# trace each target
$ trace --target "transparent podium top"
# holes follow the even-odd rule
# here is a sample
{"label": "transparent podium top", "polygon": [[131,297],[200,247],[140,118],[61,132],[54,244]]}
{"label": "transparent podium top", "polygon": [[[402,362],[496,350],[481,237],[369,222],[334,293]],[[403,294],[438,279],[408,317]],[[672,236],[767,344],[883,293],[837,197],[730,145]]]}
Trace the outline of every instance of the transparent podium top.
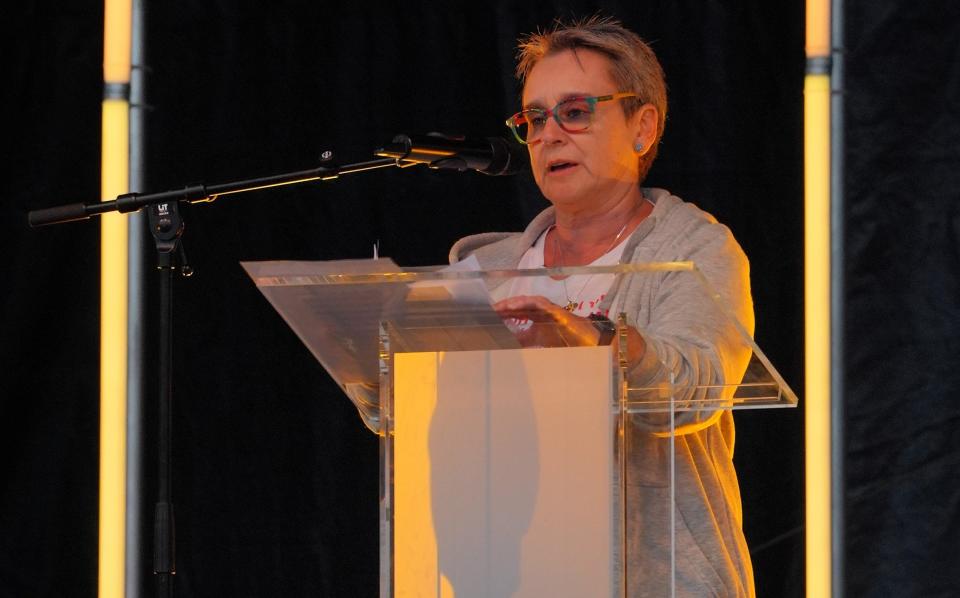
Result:
{"label": "transparent podium top", "polygon": [[[242,262],[255,284],[357,407],[368,426],[376,415],[381,364],[381,334],[388,334],[390,352],[494,350],[573,346],[597,342],[597,337],[571,334],[571,321],[583,326],[582,318],[561,323],[545,314],[503,318],[491,306],[509,285],[533,276],[568,282],[573,289],[602,277],[610,281],[609,290],[593,311],[606,316],[618,326],[609,343],[627,382],[622,404],[630,412],[717,408],[794,407],[797,397],[753,340],[752,304],[749,297],[723,297],[691,262],[670,262],[603,266],[481,271],[468,262],[446,267],[401,268],[387,258],[366,260]],[[645,351],[638,363],[625,362],[627,325],[644,339]]]}

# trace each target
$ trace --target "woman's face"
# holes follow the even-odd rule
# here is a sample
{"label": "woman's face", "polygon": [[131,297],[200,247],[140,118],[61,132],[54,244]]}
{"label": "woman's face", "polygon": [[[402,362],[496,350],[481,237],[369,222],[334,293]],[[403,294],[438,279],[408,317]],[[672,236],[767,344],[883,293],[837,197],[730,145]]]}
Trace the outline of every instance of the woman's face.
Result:
{"label": "woman's face", "polygon": [[[560,209],[579,210],[602,207],[604,203],[632,192],[639,193],[639,154],[634,150],[635,143],[646,141],[650,106],[646,106],[627,120],[619,100],[597,103],[590,128],[582,132],[568,133],[552,117],[548,119],[541,137],[529,146],[532,167],[535,179],[544,196]],[[610,76],[610,60],[596,51],[580,49],[575,52],[569,50],[545,57],[536,64],[528,75],[523,93],[523,108],[551,109],[560,102],[573,97],[598,96],[621,92]]]}

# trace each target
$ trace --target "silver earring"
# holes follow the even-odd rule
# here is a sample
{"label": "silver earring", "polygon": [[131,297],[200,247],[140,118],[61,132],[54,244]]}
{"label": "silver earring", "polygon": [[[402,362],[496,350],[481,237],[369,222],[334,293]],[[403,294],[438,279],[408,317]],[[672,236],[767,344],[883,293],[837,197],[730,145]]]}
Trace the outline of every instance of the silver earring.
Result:
{"label": "silver earring", "polygon": [[642,142],[636,142],[634,146],[635,151],[639,153],[643,151],[643,146]]}

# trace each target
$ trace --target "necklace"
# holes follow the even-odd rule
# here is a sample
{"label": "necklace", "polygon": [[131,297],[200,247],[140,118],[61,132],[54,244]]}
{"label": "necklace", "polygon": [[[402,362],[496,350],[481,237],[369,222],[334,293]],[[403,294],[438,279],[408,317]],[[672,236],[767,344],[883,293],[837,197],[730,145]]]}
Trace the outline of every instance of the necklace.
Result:
{"label": "necklace", "polygon": [[[580,297],[593,278],[593,274],[589,275],[574,299],[571,299],[566,283],[566,277],[562,278],[561,282],[567,303],[562,308],[569,312],[573,312],[580,304]],[[615,247],[628,226],[630,219],[628,219],[616,235],[611,243],[601,255],[605,255]],[[564,261],[562,249],[559,240],[559,236],[555,233],[554,240],[554,249],[559,263],[562,267]],[[556,227],[552,224],[551,229]]]}

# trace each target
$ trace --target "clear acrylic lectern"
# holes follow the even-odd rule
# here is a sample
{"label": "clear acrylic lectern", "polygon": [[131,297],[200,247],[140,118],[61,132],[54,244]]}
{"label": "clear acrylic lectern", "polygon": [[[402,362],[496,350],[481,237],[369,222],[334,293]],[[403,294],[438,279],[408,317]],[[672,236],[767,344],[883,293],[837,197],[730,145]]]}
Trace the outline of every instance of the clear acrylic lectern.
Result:
{"label": "clear acrylic lectern", "polygon": [[[703,573],[716,570],[702,542],[723,548],[728,535],[692,524],[719,494],[691,486],[689,468],[705,467],[697,461],[722,444],[732,409],[795,407],[797,398],[753,341],[751,316],[737,313],[690,262],[530,270],[476,271],[429,268],[403,269],[385,259],[326,262],[244,262],[256,285],[355,404],[365,425],[381,437],[381,596],[496,597],[670,596],[716,583]],[[588,344],[569,329],[539,318],[502,320],[491,307],[489,290],[520,276],[608,277],[611,282],[609,317],[618,327],[609,345]],[[624,313],[620,296],[653,297],[665,284],[683,295],[684,310],[668,310],[652,302],[636,313]],[[643,358],[632,364],[628,357],[628,324],[647,341]],[[739,509],[739,497],[722,508]],[[708,428],[712,445],[702,447]]]}

